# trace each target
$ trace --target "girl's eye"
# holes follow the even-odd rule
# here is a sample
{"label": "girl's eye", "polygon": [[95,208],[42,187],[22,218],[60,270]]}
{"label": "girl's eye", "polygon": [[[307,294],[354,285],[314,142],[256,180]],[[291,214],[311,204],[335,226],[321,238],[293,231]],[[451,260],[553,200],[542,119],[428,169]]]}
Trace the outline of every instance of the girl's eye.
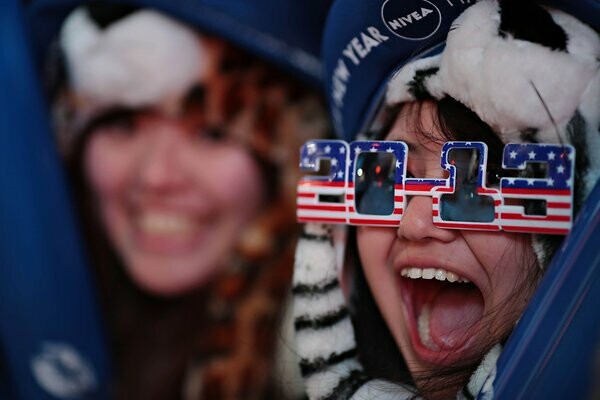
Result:
{"label": "girl's eye", "polygon": [[109,110],[98,117],[91,122],[88,127],[89,131],[102,130],[107,133],[130,134],[135,131],[136,123],[136,117],[137,113],[133,110],[129,109],[119,108],[117,109]]}
{"label": "girl's eye", "polygon": [[218,141],[222,140],[225,136],[224,133],[222,129],[213,127],[209,127],[209,128],[202,129],[199,133],[199,137],[200,139],[204,139],[212,141]]}

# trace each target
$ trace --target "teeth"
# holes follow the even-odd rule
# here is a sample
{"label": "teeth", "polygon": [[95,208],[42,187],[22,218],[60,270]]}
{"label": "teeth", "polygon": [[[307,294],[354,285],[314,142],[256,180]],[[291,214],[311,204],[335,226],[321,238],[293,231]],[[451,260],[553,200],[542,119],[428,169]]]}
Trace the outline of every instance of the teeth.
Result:
{"label": "teeth", "polygon": [[446,280],[446,278],[447,274],[445,270],[438,268],[437,270],[436,268],[435,277],[436,279],[442,281]]}
{"label": "teeth", "polygon": [[430,314],[429,304],[425,304],[422,309],[417,321],[419,337],[421,341],[425,346],[431,350],[438,350],[438,345],[437,347],[431,338],[429,326],[429,312]]}
{"label": "teeth", "polygon": [[188,233],[193,230],[194,226],[192,222],[192,218],[178,214],[164,213],[143,213],[138,219],[138,225],[140,229],[150,234],[183,234]]}
{"label": "teeth", "polygon": [[447,272],[447,274],[446,278],[448,281],[453,283],[454,282],[458,281],[459,279],[457,275],[451,272]]}
{"label": "teeth", "polygon": [[422,270],[422,278],[425,279],[433,279],[436,271],[434,268],[427,268]]}
{"label": "teeth", "polygon": [[441,281],[448,281],[452,283],[456,282],[461,283],[469,283],[470,280],[454,273],[446,270],[442,268],[421,268],[411,267],[409,268],[403,268],[400,272],[402,277],[407,277],[413,279],[420,279],[420,278],[429,280],[434,279]]}
{"label": "teeth", "polygon": [[410,268],[408,275],[410,278],[414,279],[421,278],[422,274],[422,270],[417,268]]}

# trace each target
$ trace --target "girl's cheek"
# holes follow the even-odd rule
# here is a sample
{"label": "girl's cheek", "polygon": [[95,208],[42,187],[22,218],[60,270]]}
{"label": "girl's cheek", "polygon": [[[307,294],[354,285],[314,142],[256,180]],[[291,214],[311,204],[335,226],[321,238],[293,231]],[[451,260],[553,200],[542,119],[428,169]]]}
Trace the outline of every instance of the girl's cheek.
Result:
{"label": "girl's cheek", "polygon": [[394,242],[396,230],[391,228],[359,227],[357,230],[357,240],[360,258],[364,266],[368,268],[378,267],[384,267],[387,263],[387,258],[390,253],[391,248]]}
{"label": "girl's cheek", "polygon": [[[253,156],[243,148],[231,147],[215,148],[212,156],[208,158],[206,154],[194,158],[194,174],[199,175],[198,180],[209,186],[204,188],[213,193],[222,203],[232,207],[240,207],[237,211],[252,210],[257,208],[264,198],[266,190],[261,171]],[[213,162],[207,163],[207,158]]]}
{"label": "girl's cheek", "polygon": [[102,135],[96,135],[91,138],[86,151],[85,158],[86,177],[95,192],[101,197],[105,197],[115,193],[122,189],[130,179],[134,171],[134,164],[135,155],[132,146],[110,137],[106,137]]}

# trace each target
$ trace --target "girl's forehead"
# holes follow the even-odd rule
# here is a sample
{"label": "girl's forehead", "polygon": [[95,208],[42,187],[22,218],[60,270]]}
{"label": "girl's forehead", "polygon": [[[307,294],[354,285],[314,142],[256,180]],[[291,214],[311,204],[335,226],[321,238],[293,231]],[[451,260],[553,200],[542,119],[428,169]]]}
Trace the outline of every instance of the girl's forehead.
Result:
{"label": "girl's forehead", "polygon": [[437,110],[436,103],[432,101],[425,101],[421,102],[409,102],[404,104],[396,116],[385,138],[387,140],[403,141],[407,143],[409,149],[424,146],[428,147],[433,144],[431,139],[442,138],[437,119]]}

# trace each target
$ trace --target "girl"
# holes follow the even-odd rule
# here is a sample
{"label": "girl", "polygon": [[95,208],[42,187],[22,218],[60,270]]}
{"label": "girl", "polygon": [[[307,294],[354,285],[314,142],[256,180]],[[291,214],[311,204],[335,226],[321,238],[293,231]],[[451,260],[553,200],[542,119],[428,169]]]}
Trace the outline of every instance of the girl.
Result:
{"label": "girl", "polygon": [[[488,203],[479,188],[478,173],[485,166],[487,187],[498,188],[500,176],[514,183],[521,175],[501,167],[513,154],[501,155],[504,145],[510,142],[571,144],[575,150],[574,180],[563,182],[567,189],[573,185],[575,213],[598,180],[600,166],[593,156],[600,148],[598,133],[600,89],[600,40],[596,32],[567,13],[528,2],[482,0],[468,8],[448,2],[426,2],[416,11],[392,1],[370,4],[341,0],[335,2],[329,17],[324,40],[324,55],[329,64],[330,103],[340,136],[350,141],[358,137],[407,143],[408,157],[405,167],[389,167],[385,160],[377,160],[373,175],[369,155],[351,158],[357,211],[370,215],[388,215],[381,206],[395,170],[405,168],[406,202],[394,227],[360,226],[350,230],[344,277],[340,287],[331,232],[326,226],[308,223],[298,246],[294,281],[296,328],[302,370],[310,398],[439,398],[493,396],[492,385],[497,358],[563,236],[515,232],[537,232],[529,226],[485,232],[479,224],[494,221],[494,202]],[[556,166],[527,162],[520,172],[531,178],[545,178],[549,186],[560,184],[554,178],[564,174],[574,155],[566,148],[560,154],[567,164]],[[455,194],[433,198],[431,192],[407,187],[420,184],[417,178],[425,178],[434,186],[447,179],[456,179]],[[479,160],[476,152],[455,152],[443,144],[448,141],[484,142],[489,150],[487,162]],[[525,219],[536,220],[528,215],[545,215],[554,205],[525,200],[505,200],[505,206],[525,208]],[[370,99],[365,93],[385,93],[384,108],[377,114],[371,112],[381,103],[377,95]],[[379,91],[380,81],[393,67],[394,72]],[[471,229],[449,229],[442,225],[469,225]],[[347,16],[349,8],[362,17],[360,21]],[[346,307],[344,291],[349,292],[350,313]],[[542,161],[532,149],[528,159]],[[559,155],[549,151],[546,162]],[[354,146],[341,147],[355,155]],[[341,18],[348,30],[339,30]],[[442,214],[442,223],[431,215]]]}
{"label": "girl", "polygon": [[112,346],[116,374],[115,395],[119,398],[198,398],[249,399],[280,398],[285,393],[275,386],[274,357],[281,306],[291,274],[291,246],[294,240],[293,191],[296,149],[302,140],[323,135],[329,125],[318,91],[307,87],[263,61],[213,35],[197,32],[159,12],[128,6],[93,4],[73,10],[61,30],[60,46],[66,62],[67,82],[60,85],[54,101],[58,135],[65,153],[86,234],[89,253],[96,272]]}

